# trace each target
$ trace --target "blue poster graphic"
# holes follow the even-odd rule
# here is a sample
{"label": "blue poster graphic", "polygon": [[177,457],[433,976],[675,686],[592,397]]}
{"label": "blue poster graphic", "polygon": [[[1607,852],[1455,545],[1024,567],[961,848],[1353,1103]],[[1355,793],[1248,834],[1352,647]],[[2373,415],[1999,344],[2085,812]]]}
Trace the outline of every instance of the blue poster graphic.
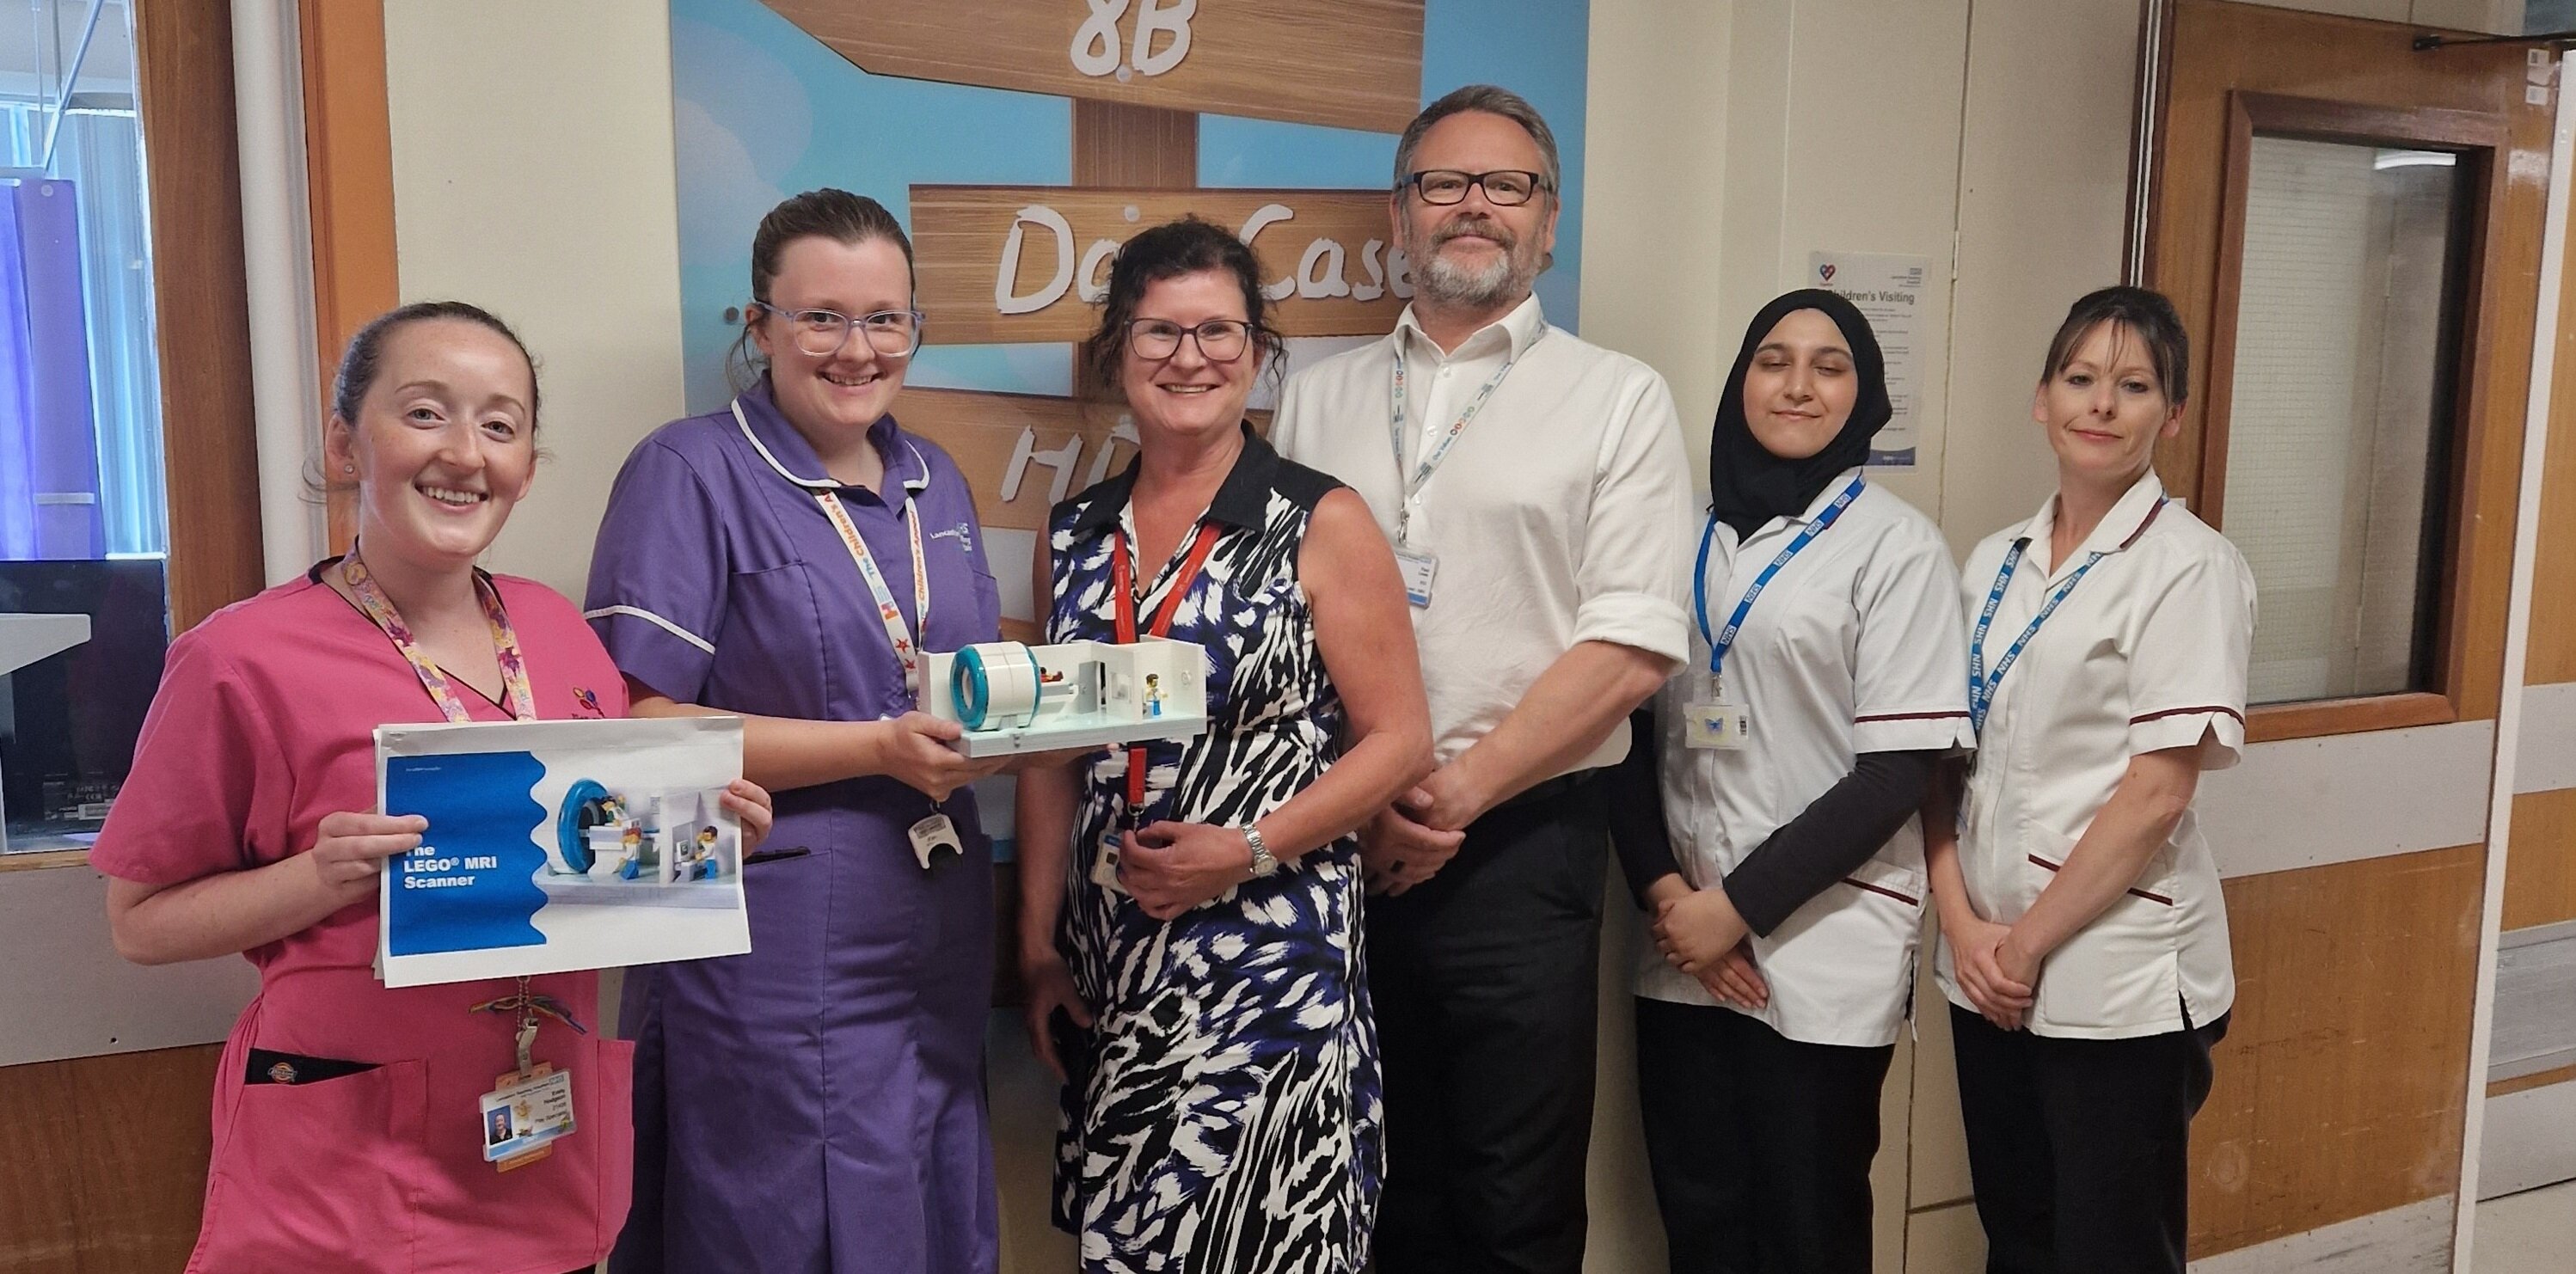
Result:
{"label": "blue poster graphic", "polygon": [[390,758],[386,763],[386,814],[423,816],[430,821],[422,846],[387,863],[393,876],[387,914],[393,955],[410,955],[529,946],[545,941],[532,921],[548,897],[533,881],[547,857],[531,836],[549,820],[547,809],[531,795],[546,769],[532,754],[522,751]]}

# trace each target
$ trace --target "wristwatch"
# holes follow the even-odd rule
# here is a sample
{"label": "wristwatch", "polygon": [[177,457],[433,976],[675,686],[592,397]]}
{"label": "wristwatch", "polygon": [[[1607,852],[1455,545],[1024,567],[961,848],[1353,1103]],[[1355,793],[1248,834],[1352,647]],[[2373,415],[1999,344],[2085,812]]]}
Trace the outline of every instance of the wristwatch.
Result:
{"label": "wristwatch", "polygon": [[1278,871],[1281,862],[1270,853],[1257,826],[1246,825],[1242,832],[1251,852],[1251,874],[1255,879],[1271,876]]}

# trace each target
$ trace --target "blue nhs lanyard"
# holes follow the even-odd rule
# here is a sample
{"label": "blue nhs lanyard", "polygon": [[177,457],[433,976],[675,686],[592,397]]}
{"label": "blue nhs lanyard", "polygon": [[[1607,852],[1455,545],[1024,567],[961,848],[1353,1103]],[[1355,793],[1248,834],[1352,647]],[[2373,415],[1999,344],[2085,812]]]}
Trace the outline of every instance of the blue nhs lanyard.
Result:
{"label": "blue nhs lanyard", "polygon": [[[2053,591],[2026,628],[2005,650],[1989,676],[1985,670],[1984,648],[1991,624],[2029,543],[2028,537],[2015,540],[2006,554],[1973,631],[1970,653],[1970,706],[1973,730],[1980,735],[1996,692],[2007,673],[2046,622],[2093,567],[2113,550],[2091,552],[2063,584]],[[2153,520],[2166,502],[2160,498],[2140,529]]]}
{"label": "blue nhs lanyard", "polygon": [[1834,501],[1798,534],[1760,571],[1729,617],[1723,629],[1711,634],[1706,579],[1711,551],[1718,518],[1711,513],[1699,546],[1693,583],[1695,616],[1700,633],[1709,645],[1709,670],[1713,677],[1721,673],[1724,656],[1730,650],[1757,599],[1786,564],[1836,521],[1865,488],[1865,475],[1856,475]]}

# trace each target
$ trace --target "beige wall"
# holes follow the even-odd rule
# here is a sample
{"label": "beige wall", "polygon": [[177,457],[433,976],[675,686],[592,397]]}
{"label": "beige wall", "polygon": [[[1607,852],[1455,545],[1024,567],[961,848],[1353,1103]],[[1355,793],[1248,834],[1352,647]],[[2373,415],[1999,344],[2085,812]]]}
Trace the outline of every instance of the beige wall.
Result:
{"label": "beige wall", "polygon": [[683,410],[667,0],[385,0],[386,49],[401,295],[405,301],[447,296],[481,303],[515,326],[541,365],[543,397],[539,442],[551,458],[489,557],[491,567],[538,579],[578,600],[611,480],[634,442]]}

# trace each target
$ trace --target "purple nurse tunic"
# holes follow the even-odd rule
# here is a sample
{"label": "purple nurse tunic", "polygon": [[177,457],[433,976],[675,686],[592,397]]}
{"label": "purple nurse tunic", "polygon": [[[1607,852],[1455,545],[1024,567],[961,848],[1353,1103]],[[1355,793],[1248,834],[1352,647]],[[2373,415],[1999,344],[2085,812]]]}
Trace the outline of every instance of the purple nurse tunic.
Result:
{"label": "purple nurse tunic", "polygon": [[[982,1044],[992,971],[992,868],[970,791],[939,805],[961,831],[966,852],[919,865],[907,829],[935,810],[928,796],[888,778],[864,778],[777,793],[771,849],[811,851],[746,868],[751,954],[632,970],[623,1015],[635,1038],[636,1200],[611,1265],[618,1274],[990,1272],[998,1265],[997,1217],[982,1079]],[[624,674],[677,701],[773,717],[852,721],[895,718],[913,706],[873,595],[815,493],[836,492],[925,650],[944,651],[997,638],[999,606],[968,487],[947,453],[885,418],[873,430],[891,500],[831,481],[810,446],[776,409],[765,381],[724,410],[667,424],[640,443],[617,478],[595,551],[584,611]],[[931,604],[926,633],[914,611],[914,574],[903,510],[908,496],[920,519]]]}

